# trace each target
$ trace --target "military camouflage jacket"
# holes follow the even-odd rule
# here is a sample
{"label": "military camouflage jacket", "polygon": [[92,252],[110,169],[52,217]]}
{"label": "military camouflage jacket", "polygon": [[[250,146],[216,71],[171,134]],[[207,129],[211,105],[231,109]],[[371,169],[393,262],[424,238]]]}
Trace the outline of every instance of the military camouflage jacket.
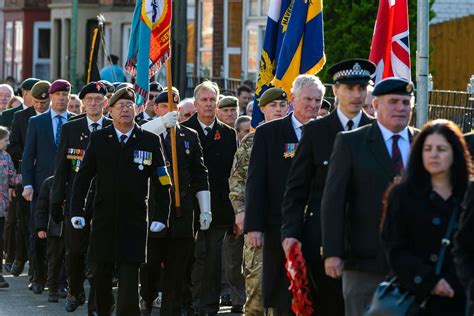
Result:
{"label": "military camouflage jacket", "polygon": [[244,206],[245,188],[246,184],[248,167],[250,158],[251,151],[253,146],[254,132],[252,132],[244,137],[241,142],[241,144],[235,153],[231,175],[229,179],[229,188],[230,190],[229,197],[235,212],[236,213],[244,212]]}

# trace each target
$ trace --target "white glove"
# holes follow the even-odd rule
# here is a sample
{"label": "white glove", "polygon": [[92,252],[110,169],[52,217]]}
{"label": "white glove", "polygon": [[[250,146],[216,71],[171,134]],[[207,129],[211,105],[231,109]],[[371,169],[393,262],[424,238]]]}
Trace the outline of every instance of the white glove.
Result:
{"label": "white glove", "polygon": [[171,111],[173,112],[169,112],[159,118],[163,119],[162,120],[166,128],[176,127],[178,120],[178,112],[176,111]]}
{"label": "white glove", "polygon": [[199,205],[200,209],[200,229],[203,230],[208,230],[212,221],[211,204],[211,200],[210,191],[200,191],[196,193],[196,197],[198,200]]}
{"label": "white glove", "polygon": [[150,231],[153,232],[159,232],[163,231],[166,227],[167,226],[162,223],[157,221],[153,221],[150,226]]}
{"label": "white glove", "polygon": [[71,220],[72,226],[76,229],[81,229],[85,227],[85,221],[84,217],[74,216],[76,217],[72,217]]}
{"label": "white glove", "polygon": [[152,120],[146,123],[141,126],[142,129],[148,131],[157,135],[158,136],[163,133],[166,129],[165,125],[161,116],[157,118]]}

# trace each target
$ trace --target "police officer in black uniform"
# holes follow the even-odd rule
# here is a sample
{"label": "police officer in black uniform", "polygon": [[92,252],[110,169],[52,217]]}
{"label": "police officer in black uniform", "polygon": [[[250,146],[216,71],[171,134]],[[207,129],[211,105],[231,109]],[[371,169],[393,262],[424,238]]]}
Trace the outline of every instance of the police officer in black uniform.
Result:
{"label": "police officer in black uniform", "polygon": [[[141,289],[141,295],[146,305],[142,312],[150,314],[153,301],[156,297],[157,289],[156,285],[160,278],[160,263],[164,262],[162,293],[162,299],[160,315],[181,315],[183,296],[182,289],[184,285],[187,266],[191,259],[194,242],[194,197],[200,192],[205,192],[209,190],[208,177],[208,171],[204,164],[202,149],[197,132],[182,125],[176,125],[176,139],[181,206],[179,212],[175,206],[174,192],[172,192],[172,208],[166,222],[160,224],[159,233],[150,233],[147,250],[148,256],[148,262],[142,266],[140,271]],[[167,165],[172,165],[171,141],[169,129],[161,134]],[[168,92],[164,91],[159,94],[154,101],[155,114],[159,115],[159,109],[168,106]],[[179,102],[179,94],[173,90],[173,101],[176,106]],[[146,130],[151,126],[146,124],[141,126]]]}
{"label": "police officer in black uniform", "polygon": [[[139,315],[138,286],[138,272],[140,264],[146,261],[146,245],[148,222],[152,222],[151,230],[155,230],[158,222],[165,223],[169,213],[170,198],[169,194],[170,178],[164,160],[159,137],[143,130],[134,123],[135,111],[135,93],[132,88],[126,87],[115,92],[109,102],[111,114],[114,119],[113,124],[91,134],[89,144],[74,182],[71,206],[71,222],[74,228],[83,229],[85,225],[84,201],[88,192],[91,181],[95,176],[97,182],[88,253],[87,257],[90,265],[93,281],[96,288],[96,301],[98,315],[110,315],[114,307],[112,289],[112,273],[116,267],[118,273],[119,285],[116,315]],[[147,212],[147,199],[150,177],[155,188],[155,206]]]}
{"label": "police officer in black uniform", "polygon": [[339,100],[338,108],[328,116],[312,121],[306,125],[293,163],[288,176],[285,196],[282,206],[283,215],[282,230],[283,247],[288,249],[292,242],[301,242],[310,277],[308,283],[311,289],[316,315],[344,315],[344,306],[341,281],[326,276],[320,252],[321,244],[320,206],[334,142],[337,134],[342,131],[356,128],[370,123],[373,119],[361,110],[366,97],[366,91],[371,75],[375,70],[375,65],[369,61],[360,59],[354,59],[341,62],[331,67],[328,72],[332,75],[336,75],[334,81],[333,92]]}
{"label": "police officer in black uniform", "polygon": [[[82,230],[74,229],[70,220],[70,204],[72,196],[72,188],[74,179],[79,169],[92,132],[96,131],[111,124],[111,120],[103,117],[102,110],[108,101],[106,97],[107,91],[105,86],[99,82],[91,82],[81,89],[79,96],[86,108],[86,115],[67,123],[62,127],[60,144],[56,160],[56,167],[52,192],[52,208],[51,213],[54,220],[59,223],[65,216],[65,230],[66,264],[69,281],[69,289],[66,301],[66,311],[71,312],[84,303],[85,297],[83,284],[85,277],[85,257],[88,243],[91,213],[87,214],[86,227]],[[90,298],[89,305],[92,309],[92,302]],[[63,216],[63,204],[65,204],[65,208]]]}

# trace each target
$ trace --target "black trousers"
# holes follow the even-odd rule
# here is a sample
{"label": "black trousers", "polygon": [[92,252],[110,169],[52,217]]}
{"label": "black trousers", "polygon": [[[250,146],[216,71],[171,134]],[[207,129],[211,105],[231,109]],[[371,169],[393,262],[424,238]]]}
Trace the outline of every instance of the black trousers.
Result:
{"label": "black trousers", "polygon": [[176,239],[162,238],[150,238],[148,241],[147,254],[147,263],[142,266],[140,271],[141,289],[140,293],[142,297],[147,303],[151,304],[157,295],[158,289],[158,282],[162,279],[162,299],[160,313],[161,316],[176,316],[181,315],[184,297],[183,288],[185,285],[187,267],[192,255],[192,251],[194,242],[193,238],[180,238]]}
{"label": "black trousers", "polygon": [[113,303],[112,284],[112,276],[113,272],[117,267],[119,283],[117,303],[116,314],[118,316],[139,316],[140,314],[138,294],[138,279],[139,263],[119,263],[109,262],[105,263],[101,262],[91,262],[90,264],[93,281],[96,293],[96,304],[97,312],[99,316],[111,315],[111,307]]}
{"label": "black trousers", "polygon": [[37,233],[35,227],[34,218],[34,214],[36,207],[36,202],[39,195],[34,195],[31,203],[30,204],[29,232],[30,234],[30,258],[33,263],[33,277],[32,282],[38,283],[44,286],[46,281],[47,275],[47,265],[46,263],[47,243],[46,239],[42,239],[38,238]]}
{"label": "black trousers", "polygon": [[16,244],[15,261],[18,263],[24,263],[29,260],[29,247],[30,241],[29,234],[30,203],[21,196],[22,189],[21,187],[18,189],[16,189],[16,202],[15,206],[16,218]]}
{"label": "black trousers", "polygon": [[89,239],[90,226],[88,225],[82,229],[75,229],[72,225],[69,217],[66,217],[64,221],[65,239],[65,261],[68,274],[69,288],[69,294],[76,298],[80,293],[84,292],[84,282],[86,278],[86,255]]}
{"label": "black trousers", "polygon": [[195,261],[192,274],[193,292],[193,301],[198,304],[201,312],[213,313],[217,313],[219,309],[220,292],[222,280],[222,255],[223,241],[229,227],[211,227],[206,231],[199,230],[197,236],[195,246]]}
{"label": "black trousers", "polygon": [[[4,250],[7,255],[5,262],[10,264],[14,262],[15,257],[16,243],[15,239],[16,235],[16,221],[17,221],[15,209],[15,201],[12,201],[8,209],[8,214],[5,220],[4,231]],[[2,255],[3,258],[3,252]]]}
{"label": "black trousers", "polygon": [[50,292],[57,292],[60,284],[60,280],[61,272],[63,266],[65,249],[64,248],[64,237],[47,237],[47,246],[48,268],[48,273],[47,282]]}

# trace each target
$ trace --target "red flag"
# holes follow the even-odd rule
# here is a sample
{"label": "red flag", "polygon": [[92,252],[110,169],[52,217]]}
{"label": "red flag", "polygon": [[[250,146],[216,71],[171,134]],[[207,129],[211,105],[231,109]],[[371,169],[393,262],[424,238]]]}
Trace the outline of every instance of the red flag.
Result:
{"label": "red flag", "polygon": [[408,10],[408,4],[407,0],[380,0],[378,13],[373,36],[369,60],[375,63],[377,67],[375,83],[387,77],[400,77],[411,81],[410,56]]}

